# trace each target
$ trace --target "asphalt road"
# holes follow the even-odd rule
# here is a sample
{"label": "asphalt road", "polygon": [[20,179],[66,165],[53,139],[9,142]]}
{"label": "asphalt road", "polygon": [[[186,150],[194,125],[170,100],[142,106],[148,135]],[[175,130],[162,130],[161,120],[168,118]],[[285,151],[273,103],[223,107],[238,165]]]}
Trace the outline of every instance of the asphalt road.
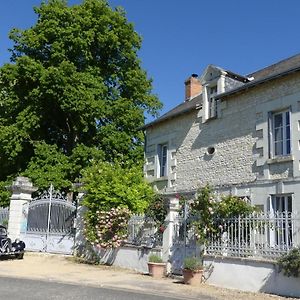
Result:
{"label": "asphalt road", "polygon": [[[181,298],[173,298],[156,295],[142,294],[129,291],[87,286],[81,285],[64,284],[60,283],[43,281],[0,277],[0,299],[11,300],[48,300],[52,299],[59,300],[61,299],[66,300],[72,299],[89,300],[99,299],[112,300],[166,300],[177,300]],[[203,298],[203,300],[207,300],[210,298]]]}

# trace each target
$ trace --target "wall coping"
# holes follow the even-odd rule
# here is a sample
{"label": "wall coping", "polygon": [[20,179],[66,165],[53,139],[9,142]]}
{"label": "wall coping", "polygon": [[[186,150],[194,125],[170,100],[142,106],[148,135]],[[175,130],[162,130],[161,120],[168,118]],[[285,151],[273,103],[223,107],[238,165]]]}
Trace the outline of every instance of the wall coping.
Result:
{"label": "wall coping", "polygon": [[269,259],[256,257],[234,257],[230,256],[212,255],[208,255],[206,254],[202,256],[205,258],[211,259],[226,260],[233,260],[241,262],[248,262],[263,263],[270,264],[276,266],[278,265],[277,261]]}

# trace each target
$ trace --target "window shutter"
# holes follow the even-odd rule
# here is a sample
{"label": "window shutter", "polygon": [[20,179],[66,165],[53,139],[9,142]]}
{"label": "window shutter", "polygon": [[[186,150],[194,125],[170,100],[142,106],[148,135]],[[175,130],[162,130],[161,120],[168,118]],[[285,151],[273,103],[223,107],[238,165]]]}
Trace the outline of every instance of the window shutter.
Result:
{"label": "window shutter", "polygon": [[289,121],[290,137],[290,154],[294,153],[293,152],[293,147],[292,143],[293,145],[292,140],[293,140],[292,137],[292,114],[291,115],[292,110],[292,106],[290,106],[289,109]]}
{"label": "window shutter", "polygon": [[268,140],[269,154],[269,158],[272,158],[274,156],[273,149],[273,129],[272,122],[273,124],[272,119],[272,112],[269,112],[268,115]]}
{"label": "window shutter", "polygon": [[[274,207],[274,197],[270,196],[268,196],[268,208],[270,217],[274,217],[274,212],[275,214]],[[269,242],[270,246],[274,246],[275,245],[275,241],[276,233],[273,227],[271,226],[269,229]]]}

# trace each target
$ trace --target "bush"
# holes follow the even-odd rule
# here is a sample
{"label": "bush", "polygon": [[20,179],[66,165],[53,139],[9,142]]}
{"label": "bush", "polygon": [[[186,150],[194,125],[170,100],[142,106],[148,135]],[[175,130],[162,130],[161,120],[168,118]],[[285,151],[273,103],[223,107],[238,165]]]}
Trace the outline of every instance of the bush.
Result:
{"label": "bush", "polygon": [[127,236],[127,224],[131,214],[127,208],[118,207],[117,209],[113,208],[108,211],[100,210],[95,212],[97,213],[95,214],[88,212],[85,217],[85,235],[88,241],[99,248],[117,248],[121,246],[126,240]]}
{"label": "bush", "polygon": [[194,217],[195,221],[191,222],[196,231],[195,236],[197,240],[204,242],[206,241],[208,235],[214,233],[221,233],[222,229],[222,225],[220,223],[223,219],[238,217],[239,215],[246,216],[254,212],[254,207],[237,197],[229,195],[230,196],[222,196],[221,201],[217,201],[214,196],[212,189],[209,185],[207,185],[199,190],[197,198],[191,205],[190,215]]}
{"label": "bush", "polygon": [[201,259],[197,257],[186,257],[184,260],[183,264],[183,268],[187,270],[196,271],[203,269],[203,264]]}
{"label": "bush", "polygon": [[121,163],[98,162],[87,168],[83,172],[83,176],[82,181],[84,185],[83,189],[86,193],[82,204],[88,209],[85,215],[85,236],[90,243],[101,248],[117,248],[125,242],[128,234],[127,230],[128,220],[133,213],[143,213],[155,196],[153,189],[144,179],[142,169],[137,166],[129,167]]}
{"label": "bush", "polygon": [[280,258],[278,259],[279,271],[284,273],[283,274],[288,277],[292,276],[295,277],[299,277],[300,271],[300,249],[299,247],[291,250],[286,254],[285,254]]}
{"label": "bush", "polygon": [[139,166],[128,167],[118,162],[113,163],[103,162],[98,162],[87,168],[83,172],[83,176],[82,181],[84,185],[83,189],[86,193],[83,203],[88,209],[94,213],[98,210],[108,210],[119,207],[127,207],[132,213],[143,213],[155,196],[155,194],[151,186],[145,181],[142,170]]}
{"label": "bush", "polygon": [[154,263],[163,263],[163,261],[161,257],[155,254],[151,254],[149,257],[149,262]]}

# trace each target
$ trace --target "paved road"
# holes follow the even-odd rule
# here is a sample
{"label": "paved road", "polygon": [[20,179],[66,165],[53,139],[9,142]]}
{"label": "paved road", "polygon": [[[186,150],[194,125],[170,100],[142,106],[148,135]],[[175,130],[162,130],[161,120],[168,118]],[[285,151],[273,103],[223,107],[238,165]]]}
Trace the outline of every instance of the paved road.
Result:
{"label": "paved road", "polygon": [[[0,299],[11,300],[50,300],[61,300],[59,299],[67,300],[72,299],[77,300],[92,300],[96,299],[115,300],[176,300],[184,298],[173,298],[155,295],[144,294],[132,292],[131,291],[102,288],[80,285],[65,284],[59,283],[34,280],[0,277]],[[201,298],[204,300],[208,300],[212,298]]]}

